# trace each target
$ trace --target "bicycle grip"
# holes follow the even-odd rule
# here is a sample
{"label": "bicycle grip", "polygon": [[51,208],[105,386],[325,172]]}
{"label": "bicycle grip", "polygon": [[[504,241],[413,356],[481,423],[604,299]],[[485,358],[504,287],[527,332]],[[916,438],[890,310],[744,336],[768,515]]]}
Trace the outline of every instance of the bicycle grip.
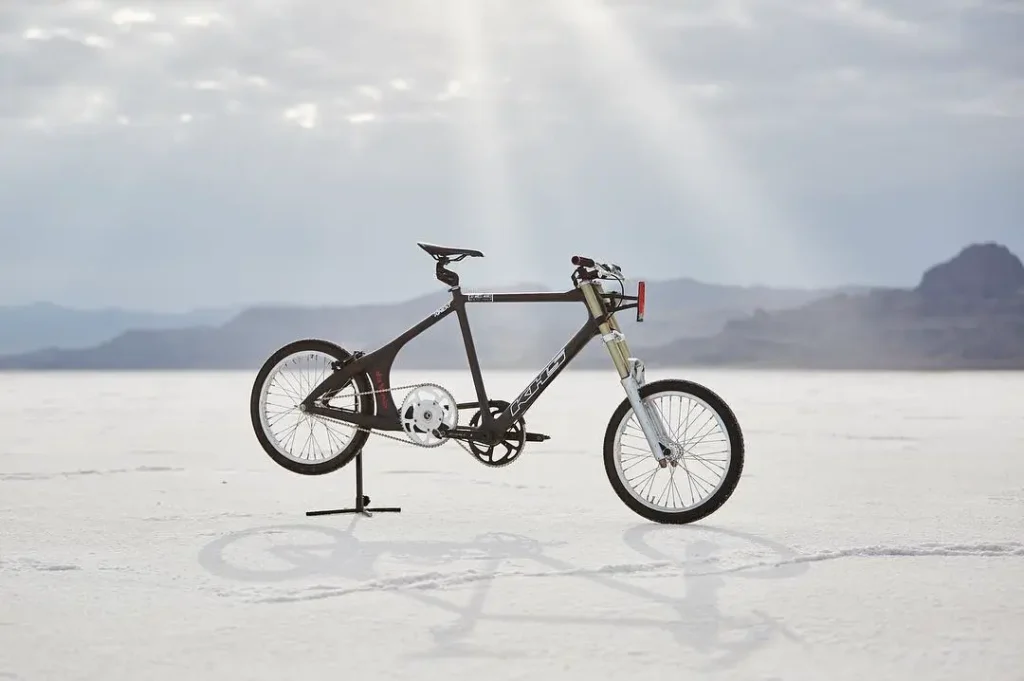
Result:
{"label": "bicycle grip", "polygon": [[571,258],[571,263],[576,266],[591,267],[595,267],[595,263],[592,259],[582,256],[576,255]]}

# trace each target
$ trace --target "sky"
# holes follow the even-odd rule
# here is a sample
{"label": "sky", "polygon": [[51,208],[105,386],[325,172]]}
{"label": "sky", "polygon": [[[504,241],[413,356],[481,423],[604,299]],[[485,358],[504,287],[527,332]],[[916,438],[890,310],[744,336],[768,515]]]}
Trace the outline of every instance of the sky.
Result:
{"label": "sky", "polygon": [[1024,5],[1015,0],[224,0],[138,2],[33,0],[3,3],[0,13],[0,305],[47,301],[86,307],[113,305],[165,310],[271,302],[342,304],[408,298],[441,288],[418,241],[481,249],[486,258],[458,264],[466,289],[526,282],[566,287],[576,252],[620,264],[629,276],[777,286],[915,285],[924,269],[976,241],[999,241],[1024,257]]}

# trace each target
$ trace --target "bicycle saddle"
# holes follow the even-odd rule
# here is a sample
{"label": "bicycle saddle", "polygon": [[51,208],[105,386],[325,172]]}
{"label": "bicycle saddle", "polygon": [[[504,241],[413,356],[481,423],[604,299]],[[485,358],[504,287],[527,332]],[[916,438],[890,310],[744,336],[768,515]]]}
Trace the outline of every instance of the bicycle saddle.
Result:
{"label": "bicycle saddle", "polygon": [[470,257],[482,257],[485,255],[478,250],[448,247],[421,242],[417,242],[417,245],[435,258],[446,258],[455,256]]}

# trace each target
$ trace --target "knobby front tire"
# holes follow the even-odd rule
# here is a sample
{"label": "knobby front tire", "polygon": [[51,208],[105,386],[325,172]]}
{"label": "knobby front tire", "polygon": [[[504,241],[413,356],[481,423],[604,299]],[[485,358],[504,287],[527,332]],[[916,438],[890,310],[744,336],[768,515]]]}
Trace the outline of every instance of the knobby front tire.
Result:
{"label": "knobby front tire", "polygon": [[641,399],[652,407],[674,441],[683,445],[684,451],[676,466],[661,468],[651,452],[628,399],[624,399],[609,419],[604,442],[604,459],[606,474],[616,495],[633,511],[646,519],[662,524],[688,524],[705,518],[719,509],[735,491],[743,469],[745,453],[744,437],[735,415],[723,399],[705,386],[681,379],[665,379],[648,383],[640,389]]}
{"label": "knobby front tire", "polygon": [[[331,363],[349,359],[352,355],[338,345],[325,340],[303,339],[285,345],[267,359],[257,374],[251,391],[250,404],[251,423],[260,445],[273,461],[287,470],[304,475],[320,475],[332,472],[348,464],[364,446],[369,434],[350,424],[298,411],[298,405],[315,387],[332,373]],[[331,397],[330,405],[349,409],[364,414],[371,414],[374,409],[369,378],[364,374],[359,374]]]}

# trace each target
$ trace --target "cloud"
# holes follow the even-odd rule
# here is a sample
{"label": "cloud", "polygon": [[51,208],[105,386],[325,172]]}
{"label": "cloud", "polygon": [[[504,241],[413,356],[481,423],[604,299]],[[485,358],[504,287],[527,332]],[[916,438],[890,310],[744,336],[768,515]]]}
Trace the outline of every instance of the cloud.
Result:
{"label": "cloud", "polygon": [[[195,291],[166,282],[132,289],[133,295],[195,298],[213,286],[228,296],[275,296],[256,270],[280,255],[280,230],[291,229],[326,258],[325,242],[363,238],[367,251],[428,234],[505,249],[497,235],[484,235],[475,187],[500,185],[507,212],[495,224],[519,225],[553,253],[583,240],[653,258],[661,272],[678,271],[667,247],[651,256],[651,243],[622,244],[623,224],[643,225],[678,250],[702,254],[717,237],[722,258],[697,257],[688,264],[710,277],[773,279],[756,248],[736,254],[738,241],[693,194],[696,179],[719,182],[725,195],[740,171],[761,195],[778,199],[780,221],[794,225],[789,239],[844,253],[848,240],[863,239],[848,209],[829,209],[831,197],[904,189],[921,223],[939,224],[984,193],[999,225],[1013,223],[1016,194],[996,192],[1022,171],[1024,110],[1024,12],[1019,1],[990,0],[603,0],[628,50],[588,52],[585,22],[571,20],[593,0],[559,0],[559,4],[503,0],[473,5],[479,16],[467,22],[463,0],[186,0],[178,1],[34,0],[7,4],[0,25],[0,229],[18,229],[0,254],[0,290],[21,291],[9,283],[15,264],[41,297],[77,294],[115,298],[128,274],[197,268]],[[49,244],[74,241],[98,258],[121,252],[142,263],[91,275],[82,257],[55,254]],[[733,160],[732,166],[695,163],[686,148],[715,149],[704,140],[687,140],[683,119],[697,122]],[[609,56],[616,53],[650,66],[650,73],[635,74]],[[871,220],[882,222],[896,198],[875,201]],[[47,268],[60,268],[69,289],[51,290]],[[668,174],[652,159],[671,160],[690,181]],[[211,244],[212,224],[229,244],[244,243],[244,249]],[[246,263],[225,284],[223,262]],[[661,137],[650,121],[664,122],[677,138]],[[720,178],[709,178],[710,167],[733,168]],[[556,261],[521,264],[549,272]],[[376,270],[360,261],[351,265],[370,277]],[[745,215],[761,213],[748,195]]]}
{"label": "cloud", "polygon": [[319,111],[318,106],[314,103],[305,102],[297,105],[288,109],[284,113],[284,118],[293,122],[300,127],[308,129],[316,127],[319,116]]}
{"label": "cloud", "polygon": [[876,5],[869,4],[862,0],[830,0],[813,9],[836,21],[876,34],[918,39],[929,34],[929,27],[925,24],[901,17]]}
{"label": "cloud", "polygon": [[[141,121],[159,117],[171,124],[181,110],[201,110],[211,117],[231,118],[231,111],[245,111],[273,122],[298,102],[315,101],[323,110],[323,129],[338,130],[370,100],[378,120],[404,120],[414,113],[430,116],[458,115],[448,104],[469,95],[468,74],[457,73],[455,34],[436,4],[381,0],[375,3],[296,1],[285,6],[264,0],[210,0],[206,2],[124,5],[106,0],[71,2],[39,0],[20,5],[13,21],[0,28],[10,75],[4,77],[5,92],[16,90],[1,114],[8,124],[47,120],[53,126],[82,124],[81,118],[67,116],[64,102],[77,93],[106,90],[118,104],[108,118],[87,118],[89,125],[114,124],[120,115]],[[735,109],[757,107],[756,97],[785,92],[796,108],[825,107],[832,97],[795,85],[840,69],[861,69],[871,78],[897,76],[909,84],[914,100],[933,104],[936,115],[948,110],[942,91],[961,77],[946,68],[959,55],[972,59],[972,72],[986,76],[996,88],[1020,77],[1005,70],[1023,49],[1008,34],[998,45],[987,45],[995,20],[1024,22],[1009,3],[962,0],[937,0],[933,3],[872,0],[699,0],[683,4],[666,0],[609,2],[626,29],[678,76],[679,89],[717,103],[728,89]],[[531,100],[546,108],[575,106],[559,87],[560,76],[582,66],[568,45],[566,29],[542,3],[494,3],[484,19],[493,64],[491,96],[511,102]],[[923,92],[913,84],[923,79],[934,83],[937,90]],[[39,88],[65,93],[55,98],[39,95]],[[716,108],[715,116],[729,115],[730,109]],[[995,54],[994,63],[985,63],[985,54]],[[503,85],[513,75],[518,83]]]}

